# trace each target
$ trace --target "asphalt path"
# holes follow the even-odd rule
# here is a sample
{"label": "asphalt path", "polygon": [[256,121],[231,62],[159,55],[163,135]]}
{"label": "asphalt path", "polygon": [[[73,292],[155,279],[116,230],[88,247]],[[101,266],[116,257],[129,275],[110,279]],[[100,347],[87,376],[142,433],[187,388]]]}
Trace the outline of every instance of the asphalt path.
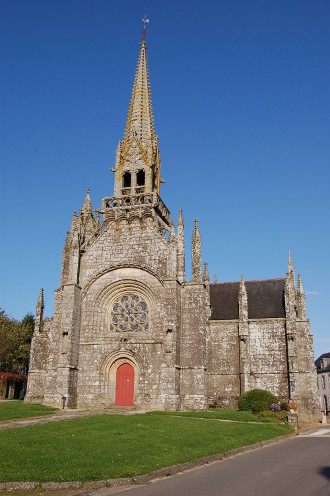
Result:
{"label": "asphalt path", "polygon": [[263,496],[330,496],[330,429],[326,428],[313,433],[301,435],[283,442],[268,446],[205,466],[199,467],[174,476],[152,482],[146,485],[123,489],[108,489],[104,488],[100,490],[76,493],[94,496],[103,496],[120,494],[124,496]]}

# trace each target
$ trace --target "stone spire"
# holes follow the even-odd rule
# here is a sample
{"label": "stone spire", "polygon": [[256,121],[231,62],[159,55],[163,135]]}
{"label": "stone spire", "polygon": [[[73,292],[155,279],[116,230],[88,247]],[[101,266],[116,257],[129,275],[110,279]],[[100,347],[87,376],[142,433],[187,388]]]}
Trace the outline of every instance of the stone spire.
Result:
{"label": "stone spire", "polygon": [[305,293],[304,290],[302,282],[301,276],[302,275],[298,274],[298,278],[297,299],[297,309],[298,319],[303,320],[307,320],[306,303]]}
{"label": "stone spire", "polygon": [[193,228],[192,245],[192,282],[201,282],[202,278],[201,269],[201,238],[197,219],[195,219],[194,230]]}
{"label": "stone spire", "polygon": [[145,193],[153,193],[155,190],[159,196],[160,192],[160,159],[158,145],[158,138],[155,134],[147,58],[146,43],[143,34],[135,75],[124,136],[123,140],[119,143],[116,154],[115,181],[115,187],[114,196],[131,195]]}
{"label": "stone spire", "polygon": [[43,323],[44,300],[43,289],[43,288],[41,288],[36,308],[35,326],[34,329],[35,331],[40,332],[42,331]]}
{"label": "stone spire", "polygon": [[185,283],[185,250],[184,227],[184,222],[183,217],[182,210],[180,207],[179,214],[177,230],[177,276],[179,283]]}
{"label": "stone spire", "polygon": [[157,139],[154,132],[154,125],[152,108],[151,95],[147,58],[146,45],[144,38],[141,43],[141,44],[131,97],[123,143],[125,146],[129,141],[137,138],[145,151],[150,147],[152,148]]}
{"label": "stone spire", "polygon": [[203,281],[204,283],[208,283],[210,282],[210,278],[209,275],[207,262],[204,263]]}

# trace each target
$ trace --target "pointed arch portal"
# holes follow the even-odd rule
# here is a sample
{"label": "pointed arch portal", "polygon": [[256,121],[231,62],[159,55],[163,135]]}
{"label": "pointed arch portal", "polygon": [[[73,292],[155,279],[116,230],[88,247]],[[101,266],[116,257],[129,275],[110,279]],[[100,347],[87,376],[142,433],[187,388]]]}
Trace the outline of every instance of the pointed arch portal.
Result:
{"label": "pointed arch portal", "polygon": [[118,367],[116,374],[116,400],[115,402],[116,406],[133,406],[134,402],[134,367],[127,363],[124,363]]}

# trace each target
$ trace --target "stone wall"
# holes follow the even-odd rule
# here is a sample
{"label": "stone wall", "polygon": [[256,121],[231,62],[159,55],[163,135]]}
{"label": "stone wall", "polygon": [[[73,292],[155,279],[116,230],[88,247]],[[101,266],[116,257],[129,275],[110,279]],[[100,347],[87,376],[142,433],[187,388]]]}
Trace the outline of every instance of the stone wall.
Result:
{"label": "stone wall", "polygon": [[182,325],[181,348],[181,409],[188,409],[199,410],[207,408],[206,384],[206,311],[207,295],[205,287],[202,283],[196,283],[192,282],[185,285],[182,290]]}
{"label": "stone wall", "polygon": [[[178,324],[178,289],[176,284],[161,283],[157,277],[141,269],[135,268],[119,268],[108,272],[97,279],[84,291],[82,305],[82,321],[80,339],[78,395],[80,408],[92,407],[99,404],[105,407],[115,406],[115,376],[118,366],[126,359],[135,370],[135,388],[134,405],[140,408],[163,408],[175,409],[178,401],[178,379],[175,369],[177,348],[176,344]],[[148,329],[124,332],[111,329],[111,312],[115,303],[126,295],[138,295],[146,303],[148,310]]]}
{"label": "stone wall", "polygon": [[240,394],[239,369],[238,323],[238,321],[210,321],[208,326],[207,333],[207,394],[209,406],[232,407],[236,407],[238,398]]}
{"label": "stone wall", "polygon": [[289,400],[287,369],[286,336],[285,335],[285,319],[265,319],[261,320],[249,321],[250,359],[250,389],[256,388],[269,390],[282,400]]}
{"label": "stone wall", "polygon": [[80,284],[83,288],[101,274],[112,268],[122,266],[140,267],[151,272],[161,279],[166,278],[167,268],[168,246],[165,236],[165,233],[157,218],[153,219],[151,212],[149,217],[141,218],[131,216],[130,221],[126,218],[121,218],[117,221],[111,220],[106,224],[104,231],[101,236],[99,236],[82,257],[80,267]]}

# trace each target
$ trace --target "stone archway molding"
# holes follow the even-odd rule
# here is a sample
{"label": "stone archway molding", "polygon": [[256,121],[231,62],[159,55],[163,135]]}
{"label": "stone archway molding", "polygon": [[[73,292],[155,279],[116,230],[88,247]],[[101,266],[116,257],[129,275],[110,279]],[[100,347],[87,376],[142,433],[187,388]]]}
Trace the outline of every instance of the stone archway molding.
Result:
{"label": "stone archway molding", "polygon": [[82,298],[89,292],[91,286],[97,281],[104,276],[108,274],[115,274],[123,269],[127,269],[128,271],[135,270],[139,271],[141,274],[145,273],[152,277],[156,279],[163,288],[164,286],[164,281],[160,278],[158,274],[150,270],[150,268],[140,263],[136,263],[132,264],[119,264],[115,266],[105,269],[92,277],[87,281],[82,290]]}
{"label": "stone archway molding", "polygon": [[104,359],[101,369],[101,373],[106,406],[111,407],[115,407],[116,389],[116,378],[117,370],[122,364],[127,363],[134,368],[134,406],[138,406],[141,404],[140,391],[140,378],[142,370],[142,363],[138,356],[133,351],[123,349],[113,352]]}
{"label": "stone archway molding", "polygon": [[142,278],[139,269],[132,269],[128,270],[124,268],[122,273],[116,273],[116,279],[109,282],[106,281],[95,296],[93,312],[93,327],[96,331],[96,335],[107,335],[109,331],[111,309],[114,303],[119,298],[128,294],[136,294],[144,299],[148,307],[150,317],[151,315],[150,327],[152,322],[152,318],[155,308],[155,297],[154,292]]}

